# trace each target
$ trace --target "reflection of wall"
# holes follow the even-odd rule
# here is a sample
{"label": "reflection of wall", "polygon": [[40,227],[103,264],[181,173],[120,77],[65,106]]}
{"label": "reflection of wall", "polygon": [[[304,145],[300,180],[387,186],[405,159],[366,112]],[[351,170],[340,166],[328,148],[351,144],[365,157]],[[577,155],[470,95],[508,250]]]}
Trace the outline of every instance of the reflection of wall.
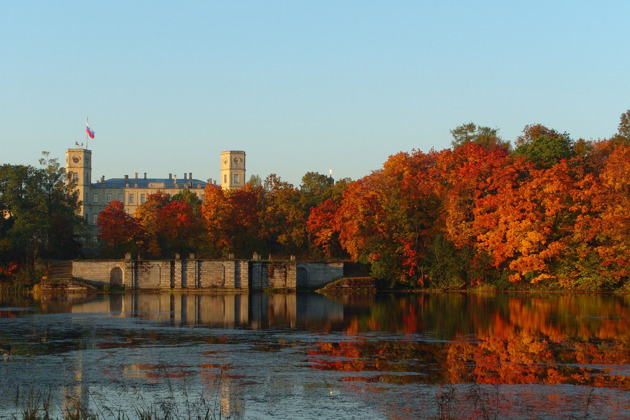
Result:
{"label": "reflection of wall", "polygon": [[212,324],[230,327],[245,325],[249,324],[249,302],[248,295],[232,294],[209,295],[205,294],[134,294],[125,294],[124,307],[128,308],[132,315],[147,319],[169,322],[177,326],[183,325]]}
{"label": "reflection of wall", "polygon": [[297,315],[296,294],[252,294],[249,296],[250,302],[250,326],[254,328],[265,328],[271,325],[288,324],[292,326],[296,325]]}
{"label": "reflection of wall", "polygon": [[99,298],[86,302],[72,305],[71,313],[108,313],[115,316],[131,316],[158,321],[163,321],[177,326],[202,324],[211,325],[220,325],[226,327],[251,326],[255,328],[263,328],[273,325],[287,324],[293,326],[298,322],[319,321],[335,322],[344,320],[343,304],[331,300],[319,294],[265,294],[261,293],[241,294],[208,294],[128,293],[123,295],[113,294],[106,298]]}
{"label": "reflection of wall", "polygon": [[343,321],[344,317],[344,305],[338,302],[333,301],[319,294],[304,294],[302,295],[297,295],[296,307],[297,319],[307,321],[316,321],[314,320],[335,322],[336,321]]}
{"label": "reflection of wall", "polygon": [[221,410],[221,417],[229,418],[233,416],[236,418],[243,418],[245,413],[244,402],[244,398],[237,384],[230,377],[221,377],[220,390],[221,394],[220,398]]}
{"label": "reflection of wall", "polygon": [[63,389],[63,410],[69,412],[74,412],[78,411],[83,412],[89,412],[89,389],[88,382],[84,378],[86,367],[84,364],[83,355],[83,350],[79,350],[74,361],[74,366],[71,366],[72,370],[69,372],[65,372],[72,374],[73,378],[72,384],[64,384]]}

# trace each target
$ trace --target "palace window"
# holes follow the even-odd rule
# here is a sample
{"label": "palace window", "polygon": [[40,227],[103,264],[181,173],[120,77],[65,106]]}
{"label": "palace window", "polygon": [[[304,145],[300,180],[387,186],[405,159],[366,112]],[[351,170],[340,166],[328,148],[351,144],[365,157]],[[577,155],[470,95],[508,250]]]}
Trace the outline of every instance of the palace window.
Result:
{"label": "palace window", "polygon": [[239,183],[239,174],[234,174],[234,183],[237,184]]}
{"label": "palace window", "polygon": [[124,198],[123,193],[119,193],[118,196],[118,201],[123,202],[124,202]]}
{"label": "palace window", "polygon": [[143,203],[144,203],[146,199],[146,195],[145,194],[141,194],[140,198],[140,202]]}
{"label": "palace window", "polygon": [[94,203],[98,203],[98,194],[94,194],[93,197],[93,201]]}
{"label": "palace window", "polygon": [[107,196],[107,203],[109,204],[111,202],[112,198],[112,194],[110,193],[108,193]]}
{"label": "palace window", "polygon": [[128,202],[131,204],[134,203],[134,194],[129,194],[129,198]]}
{"label": "palace window", "polygon": [[224,175],[224,183],[227,183],[227,175]]}
{"label": "palace window", "polygon": [[98,216],[99,215],[95,214],[93,215],[93,219],[92,223],[94,224],[97,224]]}

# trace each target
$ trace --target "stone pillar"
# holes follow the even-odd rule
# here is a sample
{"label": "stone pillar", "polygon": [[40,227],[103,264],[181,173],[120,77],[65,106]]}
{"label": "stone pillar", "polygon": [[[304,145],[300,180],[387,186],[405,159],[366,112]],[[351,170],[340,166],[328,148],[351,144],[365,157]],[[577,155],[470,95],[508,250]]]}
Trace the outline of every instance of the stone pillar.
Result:
{"label": "stone pillar", "polygon": [[285,287],[291,289],[296,289],[297,281],[297,264],[293,258],[291,262],[287,263],[286,272],[286,283]]}
{"label": "stone pillar", "polygon": [[124,261],[123,278],[123,284],[125,289],[130,290],[134,289],[135,281],[134,276],[134,272],[133,261],[130,253],[126,253]]}
{"label": "stone pillar", "polygon": [[171,290],[171,261],[162,261],[161,265],[160,276],[161,274],[160,283],[160,289],[165,290]]}
{"label": "stone pillar", "polygon": [[235,260],[230,260],[228,261],[224,261],[223,263],[225,270],[225,276],[224,287],[227,289],[235,289]]}
{"label": "stone pillar", "polygon": [[174,263],[173,284],[173,288],[176,289],[181,289],[182,287],[182,260],[180,259],[178,254],[176,254],[176,260],[175,258]]}
{"label": "stone pillar", "polygon": [[249,266],[249,262],[247,261],[242,260],[238,262],[240,267],[240,285],[239,289],[245,290],[249,290],[250,286]]}
{"label": "stone pillar", "polygon": [[251,279],[250,286],[252,290],[262,290],[269,287],[269,280],[267,274],[267,268],[269,264],[265,262],[259,261],[250,262],[249,277]]}
{"label": "stone pillar", "polygon": [[187,282],[186,287],[189,289],[193,289],[198,287],[197,264],[196,265],[195,254],[191,253],[186,263],[186,278]]}

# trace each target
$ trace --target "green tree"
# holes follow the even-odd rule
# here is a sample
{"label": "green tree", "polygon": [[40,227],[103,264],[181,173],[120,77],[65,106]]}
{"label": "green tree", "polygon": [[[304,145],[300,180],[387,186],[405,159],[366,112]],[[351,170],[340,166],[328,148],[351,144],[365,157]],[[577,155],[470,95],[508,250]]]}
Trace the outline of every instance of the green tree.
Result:
{"label": "green tree", "polygon": [[86,229],[85,221],[76,214],[78,207],[78,197],[72,192],[74,186],[66,182],[65,172],[56,159],[50,159],[48,152],[43,152],[43,157],[40,161],[41,168],[21,165],[1,165],[0,170],[0,211],[2,215],[0,222],[0,261],[6,262],[11,261],[23,264],[32,264],[39,259],[55,258],[59,259],[76,257],[80,253],[81,245],[79,239]]}
{"label": "green tree", "polygon": [[262,180],[260,176],[255,174],[253,175],[251,175],[250,180],[247,182],[254,187],[258,187],[262,186]]}
{"label": "green tree", "polygon": [[540,124],[526,126],[523,131],[523,135],[518,137],[514,154],[526,157],[539,168],[550,168],[563,159],[569,159],[575,155],[573,148],[574,144],[568,133],[560,133],[555,130],[546,127]]}
{"label": "green tree", "polygon": [[618,126],[618,130],[616,134],[611,138],[615,144],[621,144],[630,145],[630,110],[628,110],[620,116],[620,122]]}
{"label": "green tree", "polygon": [[479,145],[488,150],[499,148],[509,151],[511,149],[509,142],[503,140],[498,134],[499,129],[482,126],[478,126],[471,122],[461,125],[450,131],[453,138],[451,143],[454,149],[458,148],[470,143]]}
{"label": "green tree", "polygon": [[200,212],[202,201],[199,197],[188,188],[184,188],[176,194],[172,196],[170,201],[175,202],[184,201],[192,210],[194,215],[199,216]]}

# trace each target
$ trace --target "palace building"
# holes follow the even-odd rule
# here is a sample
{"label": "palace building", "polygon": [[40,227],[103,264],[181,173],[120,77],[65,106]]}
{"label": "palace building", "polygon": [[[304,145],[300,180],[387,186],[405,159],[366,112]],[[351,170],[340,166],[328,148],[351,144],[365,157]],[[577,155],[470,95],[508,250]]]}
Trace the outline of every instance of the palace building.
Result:
{"label": "palace building", "polygon": [[[217,185],[211,178],[206,181],[193,178],[192,173],[184,174],[183,179],[178,179],[177,175],[169,174],[169,178],[148,178],[146,171],[141,178],[137,172],[131,179],[127,174],[122,178],[116,178],[106,179],[102,177],[93,184],[92,179],[92,154],[91,150],[80,148],[66,149],[66,169],[67,179],[75,181],[81,203],[79,213],[92,225],[96,225],[98,214],[105,209],[112,200],[117,200],[123,203],[127,212],[133,216],[138,206],[145,202],[148,196],[159,191],[172,195],[176,194],[184,189],[188,189],[203,200],[204,188],[208,185]],[[221,178],[220,182],[223,189],[237,189],[245,185],[245,151],[226,151],[221,153]]]}

